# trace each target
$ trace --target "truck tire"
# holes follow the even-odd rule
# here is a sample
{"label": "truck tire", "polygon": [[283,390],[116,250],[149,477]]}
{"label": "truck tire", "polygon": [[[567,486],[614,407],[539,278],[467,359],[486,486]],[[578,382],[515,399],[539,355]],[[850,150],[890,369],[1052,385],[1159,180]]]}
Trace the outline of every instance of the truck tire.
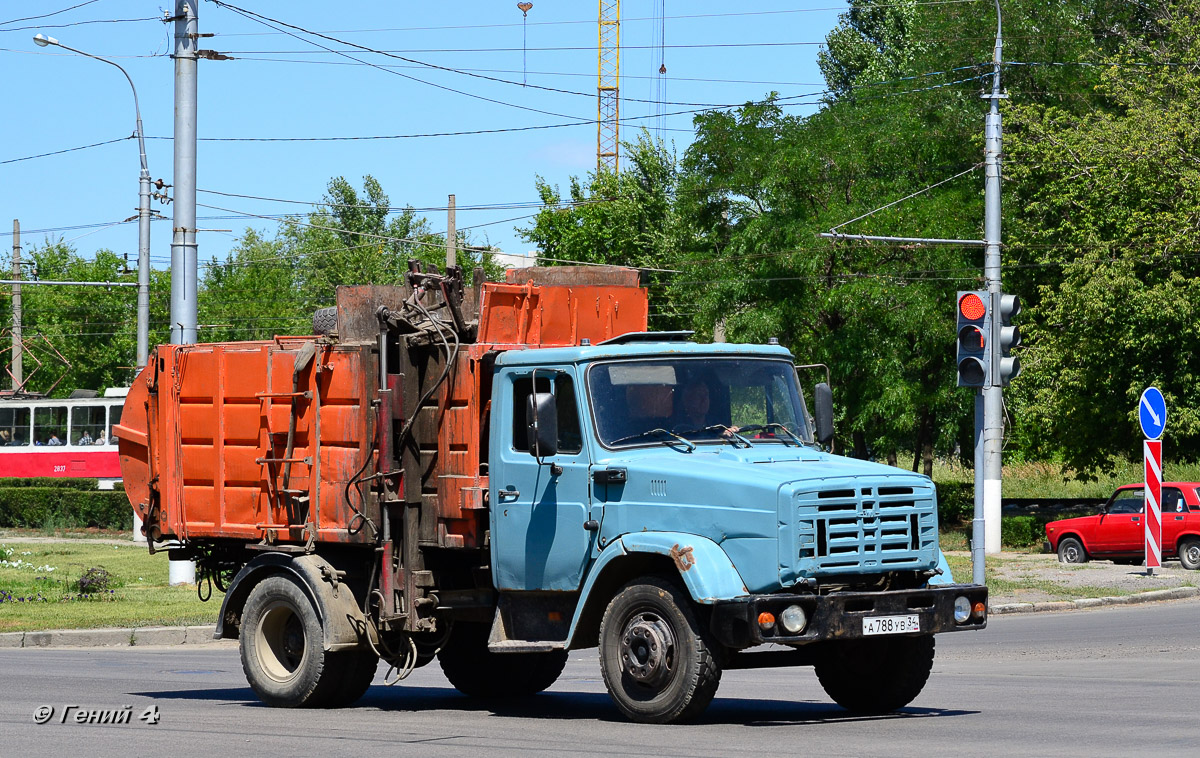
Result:
{"label": "truck tire", "polygon": [[326,655],[331,659],[327,664],[330,670],[337,673],[337,684],[328,694],[323,703],[312,704],[330,708],[339,708],[353,705],[366,693],[375,676],[378,666],[378,656],[371,650],[355,650]]}
{"label": "truck tire", "polygon": [[928,679],[934,660],[935,644],[933,635],[914,637],[889,637],[829,642],[814,666],[818,678],[825,692],[839,705],[855,713],[876,714],[891,712],[908,704],[920,693]]}
{"label": "truck tire", "polygon": [[327,653],[323,648],[323,634],[320,620],[310,600],[294,579],[285,575],[273,575],[262,580],[251,591],[244,606],[239,643],[243,669],[251,687],[264,703],[277,707],[321,707],[337,697],[348,654]]}
{"label": "truck tire", "polygon": [[313,317],[313,333],[317,335],[326,335],[337,331],[337,306],[322,308],[315,311]]}
{"label": "truck tire", "polygon": [[721,675],[716,646],[698,622],[691,606],[690,598],[671,581],[660,577],[649,577],[627,584],[610,602],[601,621],[599,639],[601,669],[608,692],[620,711],[631,720],[646,723],[670,723],[687,721],[703,712],[715,695]]}
{"label": "truck tire", "polygon": [[462,693],[471,697],[488,698],[532,696],[550,687],[562,673],[568,657],[567,651],[527,653],[493,653],[486,648],[490,629],[486,624],[456,622],[445,645],[437,654],[443,672],[452,685]]}

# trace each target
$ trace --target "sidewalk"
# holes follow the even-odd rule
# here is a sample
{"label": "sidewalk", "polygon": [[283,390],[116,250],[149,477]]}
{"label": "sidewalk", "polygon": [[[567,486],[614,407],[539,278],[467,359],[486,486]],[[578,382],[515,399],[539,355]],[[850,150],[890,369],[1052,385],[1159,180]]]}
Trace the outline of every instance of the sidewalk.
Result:
{"label": "sidewalk", "polygon": [[52,630],[0,633],[0,648],[95,647],[158,646],[181,645],[236,645],[236,640],[214,640],[215,625],[203,626],[112,628],[65,630]]}

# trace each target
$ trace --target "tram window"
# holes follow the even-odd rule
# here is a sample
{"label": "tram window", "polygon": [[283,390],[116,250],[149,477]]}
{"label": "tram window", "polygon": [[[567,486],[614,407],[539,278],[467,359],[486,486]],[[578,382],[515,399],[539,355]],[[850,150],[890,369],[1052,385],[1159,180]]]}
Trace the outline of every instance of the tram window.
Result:
{"label": "tram window", "polygon": [[75,406],[71,408],[71,442],[76,445],[94,445],[98,439],[103,438],[106,430],[105,421],[105,406]]}
{"label": "tram window", "polygon": [[30,440],[30,408],[6,408],[0,407],[0,446],[19,446],[28,445]]}
{"label": "tram window", "polygon": [[67,430],[67,409],[63,407],[37,407],[34,412],[33,437],[34,445],[59,445],[66,444]]}
{"label": "tram window", "polygon": [[107,438],[107,444],[115,446],[118,442],[117,438],[112,435],[112,427],[120,423],[120,421],[123,409],[123,405],[114,405],[109,407],[109,424]]}

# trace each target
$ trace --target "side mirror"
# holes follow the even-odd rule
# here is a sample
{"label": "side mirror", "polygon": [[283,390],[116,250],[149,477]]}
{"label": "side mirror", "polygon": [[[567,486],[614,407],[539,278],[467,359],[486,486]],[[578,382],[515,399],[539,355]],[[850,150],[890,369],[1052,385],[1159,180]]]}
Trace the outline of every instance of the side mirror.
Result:
{"label": "side mirror", "polygon": [[530,454],[539,459],[557,454],[557,439],[558,435],[557,420],[557,406],[555,396],[551,393],[534,392],[529,395],[526,408],[527,441]]}
{"label": "side mirror", "polygon": [[816,385],[814,394],[815,408],[816,440],[821,444],[828,444],[832,441],[834,434],[832,392],[829,383],[821,382]]}

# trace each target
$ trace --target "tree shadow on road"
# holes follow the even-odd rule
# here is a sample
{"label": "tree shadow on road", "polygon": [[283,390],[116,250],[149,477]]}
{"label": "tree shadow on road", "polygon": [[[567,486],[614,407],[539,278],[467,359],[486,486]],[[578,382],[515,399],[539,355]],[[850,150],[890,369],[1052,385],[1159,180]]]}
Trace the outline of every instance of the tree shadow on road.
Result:
{"label": "tree shadow on road", "polygon": [[[448,687],[406,686],[402,684],[394,687],[375,684],[351,709],[372,709],[391,712],[481,712],[508,718],[591,720],[622,722],[628,721],[617,711],[608,695],[602,692],[550,691],[524,698],[475,699],[467,697]],[[809,723],[832,723],[955,717],[979,714],[973,710],[907,707],[893,713],[870,716],[853,714],[832,703],[751,698],[722,698],[718,696],[694,724],[725,724],[760,727],[785,726]],[[128,694],[158,699],[225,701],[238,705],[265,708],[249,687],[149,691]]]}

